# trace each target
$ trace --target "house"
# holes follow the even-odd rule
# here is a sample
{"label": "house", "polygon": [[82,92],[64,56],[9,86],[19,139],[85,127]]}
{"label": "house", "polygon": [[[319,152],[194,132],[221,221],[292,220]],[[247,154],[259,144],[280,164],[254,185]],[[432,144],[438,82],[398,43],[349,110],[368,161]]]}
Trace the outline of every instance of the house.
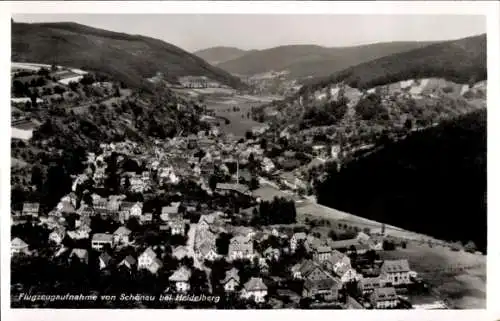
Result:
{"label": "house", "polygon": [[94,215],[94,211],[93,208],[90,207],[85,205],[82,205],[77,211],[76,213],[82,217],[87,217],[89,218],[93,216]]}
{"label": "house", "polygon": [[69,258],[72,259],[76,258],[77,259],[82,263],[88,264],[88,251],[85,249],[78,248],[74,248],[71,253],[70,252]]}
{"label": "house", "polygon": [[215,215],[211,214],[207,215],[201,215],[197,225],[197,229],[203,229],[208,230],[215,222]]}
{"label": "house", "polygon": [[21,254],[19,253],[28,254],[29,252],[29,245],[25,242],[19,238],[15,237],[11,242],[11,254]]}
{"label": "house", "polygon": [[120,203],[122,202],[118,199],[116,198],[112,198],[108,201],[107,208],[108,213],[114,214],[118,212],[120,208]]}
{"label": "house", "polygon": [[383,280],[393,285],[402,285],[410,283],[410,278],[409,276],[410,270],[408,261],[405,258],[400,260],[385,260],[382,265],[380,271],[381,271],[380,275]]}
{"label": "house", "polygon": [[99,257],[99,266],[101,270],[106,268],[110,265],[112,261],[112,257],[106,252],[103,252]]}
{"label": "house", "polygon": [[372,240],[370,246],[370,250],[378,251],[382,251],[383,249],[383,240]]}
{"label": "house", "polygon": [[58,211],[64,214],[71,214],[76,212],[75,208],[71,202],[69,201],[62,201],[58,203],[57,207],[56,207]]}
{"label": "house", "polygon": [[281,174],[280,179],[281,183],[293,190],[296,190],[306,188],[306,185],[298,178],[293,175],[294,174],[290,172],[286,172]]}
{"label": "house", "polygon": [[363,232],[359,232],[356,237],[356,239],[361,243],[365,243],[367,244],[371,241],[370,236]]}
{"label": "house", "polygon": [[260,257],[258,259],[258,265],[261,273],[265,273],[264,274],[269,272],[269,264],[267,262],[266,258]]}
{"label": "house", "polygon": [[191,276],[191,272],[187,267],[183,266],[178,269],[169,277],[169,281],[174,282],[175,282],[175,285],[177,292],[184,293],[185,293],[190,290],[190,285],[189,280]]}
{"label": "house", "polygon": [[249,188],[245,185],[240,184],[236,183],[237,184],[229,183],[217,183],[215,191],[220,194],[225,195],[235,194],[238,195],[247,195],[249,192]]}
{"label": "house", "polygon": [[93,207],[96,213],[101,214],[107,214],[107,205],[108,201],[105,199],[99,198],[97,198],[93,200]]}
{"label": "house", "polygon": [[133,192],[138,193],[142,193],[147,190],[147,186],[141,177],[132,177],[129,179],[130,185],[130,190]]}
{"label": "house", "polygon": [[159,173],[159,178],[160,182],[158,183],[163,184],[168,183],[175,184],[179,183],[180,179],[176,176],[172,167],[167,167],[165,168],[160,168]]}
{"label": "house", "polygon": [[394,287],[385,287],[383,288],[375,288],[370,297],[370,302],[375,309],[381,309],[394,308],[399,304],[399,299],[397,295]]}
{"label": "house", "polygon": [[335,241],[329,242],[329,246],[333,249],[335,249],[341,252],[350,253],[354,251],[359,255],[364,254],[369,250],[370,250],[370,246],[368,244],[362,243],[357,239],[349,239],[347,240]]}
{"label": "house", "polygon": [[332,250],[330,257],[327,260],[322,262],[324,267],[331,271],[335,271],[340,268],[347,267],[351,268],[351,262],[350,258],[346,255],[336,250]]}
{"label": "house", "polygon": [[271,159],[264,157],[261,163],[261,166],[264,171],[268,173],[270,173],[274,171],[276,167],[275,166]]}
{"label": "house", "polygon": [[358,281],[361,277],[352,267],[345,265],[341,266],[335,270],[335,274],[339,277],[342,284],[346,284],[345,283]]}
{"label": "house", "polygon": [[275,248],[272,248],[270,245],[263,253],[263,254],[267,259],[272,260],[277,260],[280,258],[280,254],[281,254],[279,249]]}
{"label": "house", "polygon": [[136,259],[133,256],[129,255],[123,259],[119,264],[118,266],[122,266],[127,268],[130,270],[132,270],[135,266],[137,263]]}
{"label": "house", "polygon": [[54,231],[49,234],[49,241],[53,242],[58,245],[61,244],[66,234],[65,229],[63,228],[56,228]]}
{"label": "house", "polygon": [[113,245],[113,236],[112,234],[104,233],[97,233],[92,236],[91,247],[96,250],[102,250],[105,245],[109,245],[112,249]]}
{"label": "house", "polygon": [[131,217],[129,216],[140,218],[142,214],[142,209],[143,205],[142,202],[127,202],[125,201],[120,203],[120,214],[121,218],[125,221],[129,219]]}
{"label": "house", "polygon": [[106,177],[105,168],[103,167],[97,167],[95,170],[93,179],[97,185],[102,185]]}
{"label": "house", "polygon": [[233,226],[232,233],[234,235],[241,235],[248,238],[252,238],[252,239],[256,236],[256,232],[255,231],[252,227],[240,226]]}
{"label": "house", "polygon": [[173,202],[168,206],[166,206],[162,207],[161,212],[160,218],[164,221],[169,222],[167,221],[173,220],[179,216],[178,214],[178,210],[180,205],[180,202]]}
{"label": "house", "polygon": [[24,203],[23,206],[22,214],[23,216],[27,216],[38,217],[40,208],[40,204],[38,203]]}
{"label": "house", "polygon": [[178,260],[180,260],[185,257],[187,257],[189,253],[188,249],[184,246],[177,246],[176,248],[172,250],[172,256]]}
{"label": "house", "polygon": [[321,297],[328,301],[332,301],[337,299],[339,291],[342,287],[341,282],[335,278],[330,277],[325,279],[319,280],[306,279],[304,282],[302,297],[314,298]]}
{"label": "house", "polygon": [[185,225],[184,220],[177,220],[169,222],[169,226],[171,230],[171,234],[174,235],[184,235],[185,233]]}
{"label": "house", "polygon": [[130,230],[124,226],[120,226],[113,234],[114,244],[128,244],[130,241],[129,236],[130,238],[131,231],[132,230]]}
{"label": "house", "polygon": [[313,249],[313,259],[319,262],[327,261],[330,257],[332,254],[332,249],[328,246],[320,246]]}
{"label": "house", "polygon": [[358,283],[358,287],[360,291],[363,295],[372,293],[376,288],[380,288],[383,285],[379,277],[365,277],[361,279],[360,279]]}
{"label": "house", "polygon": [[311,235],[309,235],[304,242],[304,246],[307,252],[312,252],[316,249],[324,245],[324,242],[317,238]]}
{"label": "house", "polygon": [[307,237],[306,233],[302,232],[298,232],[300,233],[294,233],[291,239],[290,240],[290,249],[294,252],[297,248],[299,244],[299,243],[303,243],[306,239]]}
{"label": "house", "polygon": [[73,231],[67,231],[66,234],[69,237],[74,240],[79,240],[89,238],[89,235],[91,231],[90,227],[89,227],[86,225],[81,225],[79,228]]}
{"label": "house", "polygon": [[245,299],[253,299],[256,303],[264,302],[267,295],[267,287],[261,278],[251,277],[249,281],[245,283],[241,292],[241,297]]}
{"label": "house", "polygon": [[146,269],[150,271],[151,273],[156,274],[159,269],[163,266],[162,262],[158,259],[156,254],[151,247],[149,247],[139,256],[138,261],[138,269]]}
{"label": "house", "polygon": [[203,238],[202,237],[201,242],[197,242],[195,246],[195,253],[197,257],[201,260],[207,260],[212,261],[218,258],[220,256],[219,255],[216,250],[216,241],[215,237],[206,237],[208,238]]}
{"label": "house", "polygon": [[225,292],[232,292],[236,291],[240,284],[240,279],[238,274],[238,270],[235,268],[230,269],[232,270],[226,271],[225,277],[221,282],[224,288]]}
{"label": "house", "polygon": [[144,213],[144,215],[140,216],[140,222],[141,224],[148,223],[152,222],[153,218],[153,217],[152,213]]}
{"label": "house", "polygon": [[230,241],[228,250],[228,254],[229,260],[244,259],[252,259],[254,256],[253,246],[253,242],[251,238],[246,237],[242,236],[234,236]]}
{"label": "house", "polygon": [[141,175],[141,179],[142,179],[145,185],[149,184],[151,176],[149,171],[143,171]]}
{"label": "house", "polygon": [[297,279],[323,280],[324,280],[330,277],[318,264],[311,260],[305,260],[293,266],[291,270],[293,277]]}

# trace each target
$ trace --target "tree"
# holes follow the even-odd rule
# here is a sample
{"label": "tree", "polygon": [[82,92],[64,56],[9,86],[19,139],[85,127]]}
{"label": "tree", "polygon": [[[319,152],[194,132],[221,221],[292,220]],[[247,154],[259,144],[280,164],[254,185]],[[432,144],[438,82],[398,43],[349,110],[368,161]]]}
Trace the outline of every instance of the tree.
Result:
{"label": "tree", "polygon": [[333,240],[337,240],[337,236],[334,230],[330,230],[328,233],[328,237]]}
{"label": "tree", "polygon": [[63,87],[59,86],[55,86],[54,89],[53,88],[55,94],[62,94],[66,91],[65,90]]}
{"label": "tree", "polygon": [[383,250],[388,251],[396,250],[395,249],[395,245],[392,241],[386,240],[384,240],[383,243]]}
{"label": "tree", "polygon": [[209,186],[211,190],[215,190],[218,182],[218,179],[216,175],[211,175],[209,179]]}
{"label": "tree", "polygon": [[405,121],[404,126],[406,130],[411,130],[413,127],[413,122],[411,118],[407,118]]}
{"label": "tree", "polygon": [[477,250],[475,243],[473,241],[469,241],[464,247],[465,251],[473,253]]}
{"label": "tree", "polygon": [[228,251],[229,244],[231,239],[232,235],[225,233],[221,233],[217,239],[216,238],[216,243],[217,253],[221,255],[227,255]]}
{"label": "tree", "polygon": [[115,87],[115,91],[114,96],[116,97],[120,97],[121,95],[120,89],[118,85]]}
{"label": "tree", "polygon": [[25,92],[25,88],[24,84],[20,81],[15,79],[12,85],[12,89],[14,96],[24,96]]}
{"label": "tree", "polygon": [[452,243],[450,247],[452,251],[460,251],[462,248],[462,243],[459,241]]}
{"label": "tree", "polygon": [[41,190],[43,185],[43,173],[40,167],[40,166],[37,165],[33,167],[31,175],[31,184],[35,186],[36,186],[37,190]]}
{"label": "tree", "polygon": [[259,188],[259,182],[258,180],[254,175],[251,179],[250,184],[250,188],[251,190],[255,190]]}

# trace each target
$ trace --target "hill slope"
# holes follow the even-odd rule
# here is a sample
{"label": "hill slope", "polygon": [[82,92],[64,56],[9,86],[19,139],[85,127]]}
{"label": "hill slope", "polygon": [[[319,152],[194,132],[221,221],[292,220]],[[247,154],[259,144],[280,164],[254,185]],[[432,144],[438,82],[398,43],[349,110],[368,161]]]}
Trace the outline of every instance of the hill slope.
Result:
{"label": "hill slope", "polygon": [[348,68],[334,74],[324,79],[313,81],[302,89],[301,93],[309,89],[316,89],[324,87],[332,83],[343,81],[355,88],[369,88],[412,78],[418,78],[439,77],[459,83],[475,82],[485,80],[487,75],[486,56],[486,34],[433,44],[420,48],[387,56]]}
{"label": "hill slope", "polygon": [[140,86],[144,78],[153,76],[158,72],[163,72],[169,80],[175,80],[181,76],[206,76],[212,79],[233,87],[237,87],[242,85],[239,79],[218,68],[212,66],[203,60],[173,45],[160,40],[138,35],[131,35],[98,29],[74,23],[12,23],[12,61],[24,61],[29,62],[52,63],[107,73],[116,79],[124,82],[131,86]]}
{"label": "hill slope", "polygon": [[368,156],[351,162],[339,172],[330,172],[328,178],[318,189],[318,201],[323,204],[364,217],[394,225],[417,232],[448,240],[474,241],[483,252],[486,247],[486,111],[485,109],[447,121],[436,127],[412,134],[405,140],[386,145],[383,149]]}
{"label": "hill slope", "polygon": [[380,43],[351,47],[346,47],[330,48],[312,45],[298,45],[282,46],[264,50],[252,51],[238,58],[218,64],[217,66],[225,70],[234,74],[238,74],[251,75],[266,72],[272,70],[277,71],[288,70],[293,78],[299,78],[306,77],[311,75],[317,77],[325,76],[348,67],[385,56],[422,47],[429,44],[425,42],[395,42],[391,43]]}
{"label": "hill slope", "polygon": [[193,53],[195,55],[214,65],[226,62],[227,61],[239,58],[248,53],[248,51],[233,47],[218,46],[197,51]]}

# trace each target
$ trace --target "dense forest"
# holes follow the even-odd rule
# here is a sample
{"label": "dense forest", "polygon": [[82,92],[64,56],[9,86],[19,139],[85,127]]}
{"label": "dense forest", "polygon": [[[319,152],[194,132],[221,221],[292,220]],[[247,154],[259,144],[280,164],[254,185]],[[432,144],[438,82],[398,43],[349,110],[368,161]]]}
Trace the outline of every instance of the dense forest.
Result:
{"label": "dense forest", "polygon": [[472,83],[487,79],[486,54],[486,34],[457,40],[439,43],[405,52],[390,55],[351,67],[335,73],[323,79],[313,79],[301,88],[299,95],[322,88],[333,83],[344,82],[353,88],[365,89],[409,79],[435,77],[442,78],[459,83]]}
{"label": "dense forest", "polygon": [[364,158],[353,160],[338,171],[330,172],[327,179],[316,190],[319,203],[361,216],[446,240],[466,242],[472,240],[481,251],[486,251],[486,226],[487,222],[486,201],[486,110],[480,110],[452,120],[446,121],[435,127],[411,134],[406,140],[386,144],[383,149]]}

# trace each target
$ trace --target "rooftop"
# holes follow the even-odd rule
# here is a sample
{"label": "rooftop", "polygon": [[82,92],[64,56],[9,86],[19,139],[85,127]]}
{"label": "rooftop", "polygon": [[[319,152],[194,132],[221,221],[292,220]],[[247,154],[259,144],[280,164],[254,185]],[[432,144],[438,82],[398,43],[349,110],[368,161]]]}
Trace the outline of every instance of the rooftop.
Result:
{"label": "rooftop", "polygon": [[93,235],[92,240],[93,241],[110,242],[112,242],[113,238],[113,236],[112,234],[102,233],[97,233]]}
{"label": "rooftop", "polygon": [[394,287],[386,287],[384,288],[375,288],[373,293],[372,294],[372,299],[376,301],[380,301],[391,300],[397,299],[397,295]]}
{"label": "rooftop", "polygon": [[251,277],[249,281],[244,285],[245,290],[250,291],[254,291],[267,290],[267,287],[262,280],[262,278],[252,277]]}
{"label": "rooftop", "polygon": [[410,271],[409,264],[407,260],[405,259],[402,259],[398,260],[388,260],[384,261],[383,266],[382,264],[381,270],[385,272],[395,273],[400,272],[406,272]]}

